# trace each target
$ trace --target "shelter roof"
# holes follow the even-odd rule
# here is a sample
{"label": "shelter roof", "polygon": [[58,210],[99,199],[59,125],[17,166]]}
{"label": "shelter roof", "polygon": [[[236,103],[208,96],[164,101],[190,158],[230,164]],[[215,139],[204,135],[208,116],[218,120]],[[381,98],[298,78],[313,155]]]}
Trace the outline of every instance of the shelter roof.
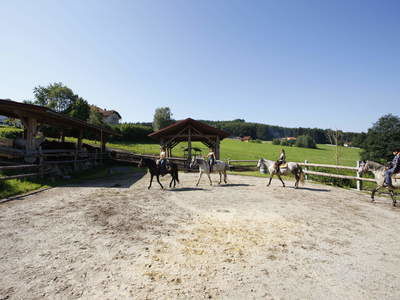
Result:
{"label": "shelter roof", "polygon": [[[147,135],[157,140],[160,140],[166,137],[170,137],[178,134],[186,129],[190,127],[194,129],[192,133],[192,141],[200,141],[204,140],[205,136],[218,136],[221,140],[231,135],[230,134],[217,128],[213,127],[209,125],[195,120],[191,118],[189,118],[182,120],[178,121],[166,127]],[[181,137],[177,137],[176,140],[185,140]]]}
{"label": "shelter roof", "polygon": [[8,117],[20,119],[22,117],[31,117],[37,119],[38,123],[47,124],[68,128],[85,129],[96,132],[111,135],[119,135],[114,131],[107,128],[91,124],[90,124],[85,121],[78,119],[62,114],[56,112],[46,107],[39,106],[35,105],[18,102],[7,99],[0,99],[0,115],[8,116]]}

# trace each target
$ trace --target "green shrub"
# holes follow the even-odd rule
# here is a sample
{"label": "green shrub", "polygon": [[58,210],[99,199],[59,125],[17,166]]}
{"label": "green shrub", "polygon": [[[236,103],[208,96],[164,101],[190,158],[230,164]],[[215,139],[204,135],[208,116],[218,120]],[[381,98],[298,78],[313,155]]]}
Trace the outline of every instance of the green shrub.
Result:
{"label": "green shrub", "polygon": [[281,144],[281,140],[277,138],[276,138],[272,140],[272,144],[275,145],[280,145]]}
{"label": "green shrub", "polygon": [[0,127],[0,138],[3,138],[14,139],[18,137],[21,137],[23,133],[23,130],[18,128],[10,127]]}
{"label": "green shrub", "polygon": [[254,139],[256,140],[250,140],[251,143],[262,143],[262,141],[258,139]]}
{"label": "green shrub", "polygon": [[302,136],[298,136],[296,141],[295,146],[305,148],[310,148],[314,149],[316,148],[316,144],[314,140],[313,140],[311,136],[305,135],[300,135]]}
{"label": "green shrub", "polygon": [[114,136],[111,140],[111,142],[116,141],[133,141],[131,142],[138,141],[145,141],[149,140],[148,134],[149,134],[153,131],[151,127],[137,124],[129,123],[124,123],[113,126],[113,129],[117,132],[121,134],[121,136]]}
{"label": "green shrub", "polygon": [[[356,188],[356,180],[337,178],[329,177],[314,175],[308,175],[308,179],[310,179],[316,182],[320,182],[326,184],[335,186],[342,187]],[[355,176],[355,172],[350,170],[338,170],[330,168],[314,167],[313,166],[312,171],[322,172],[324,173],[339,174],[344,175]]]}

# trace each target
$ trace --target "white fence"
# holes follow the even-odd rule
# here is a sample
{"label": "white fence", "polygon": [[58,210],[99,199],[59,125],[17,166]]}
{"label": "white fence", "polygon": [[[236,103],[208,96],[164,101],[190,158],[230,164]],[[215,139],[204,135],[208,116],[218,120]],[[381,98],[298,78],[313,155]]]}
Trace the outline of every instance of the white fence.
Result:
{"label": "white fence", "polygon": [[[357,190],[362,190],[362,181],[376,182],[375,180],[370,178],[365,178],[361,177],[361,175],[358,171],[360,163],[358,160],[355,167],[335,165],[310,163],[309,164],[307,160],[303,163],[298,162],[298,164],[304,167],[304,172],[307,180],[307,175],[314,175],[327,177],[344,179],[357,180]],[[352,170],[356,172],[355,176],[342,175],[313,171],[308,170],[308,167],[317,167],[330,168],[340,170],[340,169],[345,170]],[[237,166],[231,164],[233,163],[242,163],[251,162],[255,164],[259,161],[257,160],[227,160],[228,164],[233,168],[243,169],[251,167],[255,168],[255,165],[249,166],[245,165]]]}

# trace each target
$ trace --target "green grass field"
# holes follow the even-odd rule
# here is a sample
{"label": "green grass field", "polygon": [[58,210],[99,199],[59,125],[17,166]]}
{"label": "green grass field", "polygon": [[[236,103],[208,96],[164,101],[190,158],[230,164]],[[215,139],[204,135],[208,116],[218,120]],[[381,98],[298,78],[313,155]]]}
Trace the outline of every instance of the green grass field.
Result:
{"label": "green grass field", "polygon": [[[282,148],[285,149],[288,162],[289,161],[303,162],[306,160],[313,163],[332,164],[336,164],[336,147],[328,145],[318,145],[318,149],[312,149],[293,147],[285,147],[274,145],[270,142],[257,143],[245,142],[227,139],[221,142],[221,160],[231,159],[236,160],[256,160],[262,157],[273,160],[277,159]],[[122,143],[116,144],[110,143],[107,147],[122,149],[142,154],[159,154],[159,145],[148,143]],[[357,148],[353,148],[339,147],[339,165],[351,166],[355,166],[357,160],[359,160],[361,150]],[[183,156],[183,149],[188,145],[182,142],[173,149],[173,156]],[[200,143],[193,143],[193,147],[202,149],[202,155],[206,155],[208,150],[207,147]]]}

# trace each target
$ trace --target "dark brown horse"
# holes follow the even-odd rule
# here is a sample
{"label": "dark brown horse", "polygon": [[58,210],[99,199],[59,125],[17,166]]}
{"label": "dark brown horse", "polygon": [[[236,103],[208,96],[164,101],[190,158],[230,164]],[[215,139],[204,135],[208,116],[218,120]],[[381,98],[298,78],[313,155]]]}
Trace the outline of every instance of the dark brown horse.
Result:
{"label": "dark brown horse", "polygon": [[142,158],[140,161],[138,166],[142,168],[147,167],[151,175],[150,184],[148,187],[149,190],[152,184],[153,178],[155,175],[157,180],[163,190],[164,186],[160,183],[159,178],[160,175],[163,176],[167,174],[171,174],[172,178],[171,183],[170,181],[169,187],[171,188],[173,182],[173,186],[175,189],[176,183],[179,183],[178,174],[178,168],[176,164],[171,162],[169,162],[169,168],[163,171],[162,171],[153,159],[146,158]]}

